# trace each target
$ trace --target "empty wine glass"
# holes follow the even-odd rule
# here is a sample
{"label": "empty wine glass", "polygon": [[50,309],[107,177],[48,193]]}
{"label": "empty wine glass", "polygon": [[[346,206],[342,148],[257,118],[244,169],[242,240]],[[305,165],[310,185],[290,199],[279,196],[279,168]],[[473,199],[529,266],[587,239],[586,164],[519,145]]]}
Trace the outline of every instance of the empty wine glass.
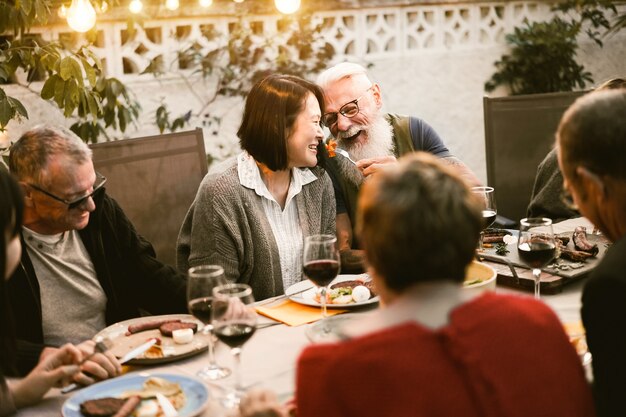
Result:
{"label": "empty wine glass", "polygon": [[525,218],[520,221],[520,229],[518,241],[518,254],[520,259],[531,268],[535,283],[534,290],[534,295],[535,299],[540,299],[540,279],[541,269],[550,263],[555,257],[557,246],[552,227],[552,221],[548,218]]}
{"label": "empty wine glass", "polygon": [[213,293],[214,298],[212,311],[214,331],[218,339],[230,347],[235,360],[235,390],[227,395],[222,401],[224,406],[228,408],[236,407],[242,398],[244,389],[241,378],[241,353],[242,347],[252,336],[256,329],[257,316],[253,305],[254,301],[251,287],[247,284],[231,283],[214,288]]}
{"label": "empty wine glass", "polygon": [[223,378],[230,375],[230,370],[218,365],[215,359],[213,335],[212,334],[213,327],[211,323],[212,317],[211,313],[213,301],[213,289],[227,283],[223,268],[217,265],[204,265],[190,268],[188,272],[187,293],[188,309],[190,313],[204,324],[202,332],[208,335],[209,365],[205,367],[198,372],[198,376],[207,379],[214,380]]}
{"label": "empty wine glass", "polygon": [[327,300],[326,298],[329,284],[335,279],[339,272],[340,262],[339,252],[336,245],[337,240],[335,235],[323,235],[313,235],[306,237],[304,244],[303,261],[303,271],[307,278],[320,288],[320,302],[322,310],[322,319],[327,318]]}
{"label": "empty wine glass", "polygon": [[491,226],[495,221],[497,213],[494,188],[486,186],[479,186],[477,187],[472,187],[472,192],[478,196],[482,203],[483,231],[481,231],[479,243],[479,250],[483,250],[483,246],[484,230]]}

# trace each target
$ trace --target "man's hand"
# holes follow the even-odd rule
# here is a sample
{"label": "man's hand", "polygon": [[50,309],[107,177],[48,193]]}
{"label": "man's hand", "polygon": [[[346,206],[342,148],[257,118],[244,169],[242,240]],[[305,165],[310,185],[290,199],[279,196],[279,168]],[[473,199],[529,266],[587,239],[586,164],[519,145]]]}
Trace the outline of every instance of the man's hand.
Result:
{"label": "man's hand", "polygon": [[[103,353],[98,353],[94,355],[81,365],[80,372],[74,376],[74,382],[83,385],[89,385],[101,380],[115,377],[121,374],[121,365],[117,359],[112,353],[107,351]],[[81,343],[77,346],[81,352],[84,358],[93,353],[95,348],[95,341],[89,340]]]}
{"label": "man's hand", "polygon": [[70,344],[67,344],[62,347],[47,351],[38,364],[25,378],[15,384],[12,388],[12,392],[15,405],[18,408],[33,404],[41,399],[50,388],[64,386],[71,382],[73,376],[79,373],[80,369],[78,365],[82,358],[82,354],[78,348]]}
{"label": "man's hand", "polygon": [[376,157],[357,161],[356,166],[361,172],[364,177],[367,177],[373,174],[378,170],[388,164],[398,162],[394,156],[384,156],[382,157]]}

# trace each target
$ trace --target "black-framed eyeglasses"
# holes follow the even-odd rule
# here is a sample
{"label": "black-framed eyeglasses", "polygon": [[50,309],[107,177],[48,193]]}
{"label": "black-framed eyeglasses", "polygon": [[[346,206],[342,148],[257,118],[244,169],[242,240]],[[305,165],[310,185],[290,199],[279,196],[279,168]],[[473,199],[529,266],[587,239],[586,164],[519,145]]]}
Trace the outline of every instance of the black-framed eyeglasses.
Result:
{"label": "black-framed eyeglasses", "polygon": [[369,87],[365,92],[365,93],[358,98],[347,103],[341,106],[338,112],[332,112],[324,114],[321,119],[322,123],[327,127],[330,128],[337,122],[338,118],[338,113],[348,118],[351,118],[359,114],[360,110],[358,103],[373,87]]}
{"label": "black-framed eyeglasses", "polygon": [[575,203],[572,195],[567,189],[563,188],[561,191],[560,195],[560,199],[561,201],[567,209],[574,211],[579,211],[579,209],[576,203]]}
{"label": "black-framed eyeglasses", "polygon": [[106,182],[106,177],[96,172],[96,179],[94,183],[92,192],[84,196],[74,200],[69,201],[65,199],[59,197],[33,184],[27,184],[32,188],[68,206],[68,210],[70,210],[82,206],[88,199],[93,197],[96,193],[102,189]]}

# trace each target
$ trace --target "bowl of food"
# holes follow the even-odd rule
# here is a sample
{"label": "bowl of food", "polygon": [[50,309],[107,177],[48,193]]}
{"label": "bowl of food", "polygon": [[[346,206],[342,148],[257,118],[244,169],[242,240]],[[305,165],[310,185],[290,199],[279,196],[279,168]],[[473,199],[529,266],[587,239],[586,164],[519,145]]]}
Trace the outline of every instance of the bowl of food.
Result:
{"label": "bowl of food", "polygon": [[465,279],[463,284],[463,288],[468,291],[474,292],[478,294],[487,291],[494,291],[496,287],[497,272],[490,266],[474,260],[466,269]]}

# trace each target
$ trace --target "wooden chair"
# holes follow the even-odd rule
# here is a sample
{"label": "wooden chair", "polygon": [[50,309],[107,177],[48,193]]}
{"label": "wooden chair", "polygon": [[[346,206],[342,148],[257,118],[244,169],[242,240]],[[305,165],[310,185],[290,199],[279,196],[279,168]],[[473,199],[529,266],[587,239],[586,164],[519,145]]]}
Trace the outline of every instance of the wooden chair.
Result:
{"label": "wooden chair", "polygon": [[518,222],[520,218],[526,217],[526,211],[531,195],[538,164],[542,161],[554,144],[554,135],[561,117],[564,112],[575,100],[586,92],[567,92],[513,96],[493,98],[483,97],[488,184],[495,188],[498,214]]}
{"label": "wooden chair", "polygon": [[95,169],[107,177],[106,192],[119,203],[139,233],[152,243],[160,260],[171,265],[175,265],[175,252],[177,236],[184,217],[196,194],[199,184],[207,172],[207,163],[202,130],[198,129],[191,131],[147,137],[107,142],[91,145]]}

